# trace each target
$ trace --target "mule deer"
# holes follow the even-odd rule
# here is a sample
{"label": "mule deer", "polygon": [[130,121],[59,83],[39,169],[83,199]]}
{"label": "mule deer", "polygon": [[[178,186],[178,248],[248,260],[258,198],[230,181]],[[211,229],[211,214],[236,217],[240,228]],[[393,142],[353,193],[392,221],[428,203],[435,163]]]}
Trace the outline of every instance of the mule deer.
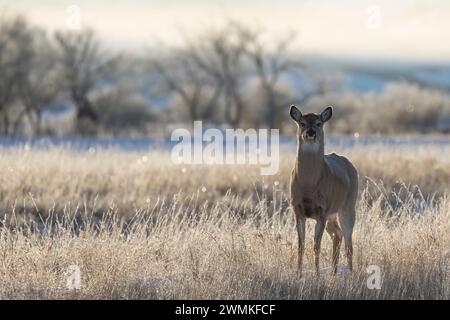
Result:
{"label": "mule deer", "polygon": [[291,176],[290,189],[290,201],[296,217],[296,225],[298,236],[298,264],[299,276],[302,272],[302,262],[305,244],[305,226],[306,218],[311,218],[316,220],[314,239],[315,267],[317,275],[319,275],[319,260],[322,236],[325,228],[333,240],[332,262],[332,271],[336,274],[342,235],[344,239],[347,259],[349,270],[352,271],[352,234],[355,221],[355,207],[358,190],[358,177],[356,169],[347,158],[334,154],[324,155],[324,139],[323,124],[332,117],[332,107],[328,107],[320,114],[310,113],[303,115],[296,106],[291,106],[290,115],[297,125],[297,156]]}

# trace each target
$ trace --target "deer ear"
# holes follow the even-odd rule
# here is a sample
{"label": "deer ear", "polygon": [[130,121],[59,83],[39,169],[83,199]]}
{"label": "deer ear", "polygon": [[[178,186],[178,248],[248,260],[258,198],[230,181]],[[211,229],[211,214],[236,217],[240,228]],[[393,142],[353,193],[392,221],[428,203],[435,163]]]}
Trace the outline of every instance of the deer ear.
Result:
{"label": "deer ear", "polygon": [[297,122],[299,122],[300,121],[302,117],[302,113],[300,111],[296,106],[292,105],[290,108],[290,115],[293,120]]}
{"label": "deer ear", "polygon": [[326,108],[321,114],[321,121],[324,122],[329,121],[327,120],[331,119],[332,115],[332,107],[330,106]]}

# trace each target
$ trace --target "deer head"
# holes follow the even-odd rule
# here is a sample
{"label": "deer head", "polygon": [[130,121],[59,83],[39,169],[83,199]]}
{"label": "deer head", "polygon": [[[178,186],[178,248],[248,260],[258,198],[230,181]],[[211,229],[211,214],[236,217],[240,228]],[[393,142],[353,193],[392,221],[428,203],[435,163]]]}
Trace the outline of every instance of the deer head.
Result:
{"label": "deer head", "polygon": [[290,109],[290,115],[298,127],[297,134],[299,143],[304,144],[323,144],[324,138],[323,124],[329,120],[332,116],[332,106],[327,107],[321,114],[310,113],[303,115],[300,111],[296,106],[292,105]]}

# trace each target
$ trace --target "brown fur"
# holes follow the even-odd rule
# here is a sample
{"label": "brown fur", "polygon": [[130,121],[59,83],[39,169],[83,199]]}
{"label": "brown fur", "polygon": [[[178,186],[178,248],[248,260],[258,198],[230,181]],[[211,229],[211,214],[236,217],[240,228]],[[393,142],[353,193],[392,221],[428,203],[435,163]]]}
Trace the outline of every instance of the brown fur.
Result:
{"label": "brown fur", "polygon": [[[311,218],[316,220],[314,244],[316,273],[319,274],[319,259],[321,239],[325,228],[333,240],[333,249],[332,266],[335,273],[339,256],[339,250],[342,237],[344,237],[349,268],[352,269],[352,232],[355,220],[355,207],[358,189],[358,176],[355,168],[348,159],[334,153],[324,156],[324,142],[323,123],[331,117],[331,109],[328,117],[324,122],[321,114],[312,114],[301,115],[301,113],[293,115],[291,110],[291,115],[298,125],[297,137],[298,141],[297,156],[291,176],[290,191],[290,201],[296,216],[299,245],[298,260],[298,266],[300,274],[302,269],[302,261],[305,239],[305,218]],[[315,138],[314,142],[307,141],[306,130],[315,130]]]}

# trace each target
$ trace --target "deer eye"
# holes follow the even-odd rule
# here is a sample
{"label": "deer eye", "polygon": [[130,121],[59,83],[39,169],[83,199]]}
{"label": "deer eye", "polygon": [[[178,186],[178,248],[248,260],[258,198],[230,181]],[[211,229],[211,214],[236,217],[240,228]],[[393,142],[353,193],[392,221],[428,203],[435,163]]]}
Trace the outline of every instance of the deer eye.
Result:
{"label": "deer eye", "polygon": [[317,123],[316,125],[317,127],[321,127],[322,123]]}
{"label": "deer eye", "polygon": [[300,123],[300,127],[303,128],[305,127],[305,124],[304,123]]}

